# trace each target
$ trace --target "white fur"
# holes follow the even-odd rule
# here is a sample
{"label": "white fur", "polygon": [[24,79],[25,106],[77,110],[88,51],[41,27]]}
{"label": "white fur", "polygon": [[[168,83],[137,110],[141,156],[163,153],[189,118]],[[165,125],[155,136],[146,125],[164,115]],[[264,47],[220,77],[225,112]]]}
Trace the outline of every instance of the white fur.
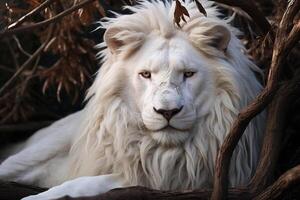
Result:
{"label": "white fur", "polygon": [[[57,122],[51,126],[36,133],[28,142],[24,150],[9,158],[0,165],[0,178],[51,187],[81,176],[94,176],[110,174],[118,174],[121,178],[116,182],[108,182],[112,185],[141,185],[157,189],[172,190],[181,190],[211,187],[216,155],[239,110],[244,107],[258,94],[262,87],[256,79],[252,70],[260,71],[243,53],[244,49],[236,36],[237,30],[218,18],[218,12],[209,1],[202,1],[208,15],[207,19],[198,11],[194,3],[187,0],[185,4],[191,16],[186,23],[181,23],[182,28],[176,27],[173,22],[174,3],[150,2],[142,1],[139,6],[128,8],[135,13],[131,15],[121,15],[101,23],[103,27],[108,29],[105,40],[99,47],[104,48],[99,55],[104,62],[87,96],[88,102],[83,110]],[[229,176],[231,186],[247,184],[255,169],[259,153],[260,141],[264,128],[263,115],[259,115],[250,123],[233,154]],[[212,31],[214,27],[221,27],[221,31],[229,34],[229,40],[222,41],[227,45],[227,52],[209,45],[214,35],[207,34],[221,34]],[[170,120],[169,124],[172,128],[163,129],[168,123],[160,114],[154,112],[153,107],[168,109],[176,108],[183,106],[182,110]],[[143,79],[138,73],[145,70],[153,72],[151,79]],[[187,79],[183,79],[183,72],[191,70],[196,71],[195,75]],[[66,195],[68,189],[61,189]],[[81,181],[74,181],[75,186]]]}
{"label": "white fur", "polygon": [[81,177],[74,180],[64,182],[64,183],[58,186],[55,186],[51,188],[46,192],[41,193],[37,195],[32,195],[22,199],[25,200],[38,200],[57,199],[63,197],[67,195],[71,197],[94,196],[100,193],[104,193],[112,189],[113,188],[119,188],[125,185],[123,184],[118,175],[114,174],[109,175]]}

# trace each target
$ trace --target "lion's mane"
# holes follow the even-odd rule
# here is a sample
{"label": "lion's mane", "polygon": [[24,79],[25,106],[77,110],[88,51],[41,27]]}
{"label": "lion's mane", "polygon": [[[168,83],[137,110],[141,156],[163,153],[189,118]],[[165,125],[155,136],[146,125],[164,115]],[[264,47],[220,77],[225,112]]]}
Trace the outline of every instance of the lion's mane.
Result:
{"label": "lion's mane", "polygon": [[[253,70],[258,71],[256,66],[243,54],[244,49],[235,35],[237,34],[237,30],[230,26],[227,21],[218,19],[219,14],[217,10],[210,2],[202,1],[209,17],[205,18],[190,1],[186,1],[185,6],[189,9],[190,17],[185,25],[184,23],[181,31],[190,30],[190,40],[199,50],[211,55],[218,54],[211,49],[204,49],[205,45],[200,46],[207,38],[200,37],[201,33],[210,27],[212,21],[220,23],[228,28],[231,32],[231,39],[227,51],[227,58],[214,57],[221,60],[222,65],[213,66],[216,90],[218,95],[208,115],[200,118],[196,125],[197,132],[182,145],[170,147],[163,146],[154,141],[149,134],[142,127],[139,113],[133,113],[128,106],[128,102],[120,95],[120,91],[126,90],[126,79],[122,68],[118,67],[123,62],[115,62],[114,57],[107,49],[105,43],[98,45],[103,49],[100,53],[103,63],[99,73],[87,96],[88,102],[82,113],[82,123],[80,129],[80,135],[75,140],[70,152],[69,167],[71,171],[66,179],[87,175],[96,175],[114,173],[124,176],[129,185],[141,185],[159,189],[190,189],[211,187],[215,161],[218,150],[230,128],[240,109],[248,104],[257,94],[261,90],[261,86],[254,76]],[[174,3],[152,2],[143,1],[139,6],[126,8],[132,11],[134,15],[119,15],[115,18],[110,18],[100,24],[105,28],[113,24],[120,24],[135,33],[127,39],[132,41],[121,49],[125,62],[129,52],[142,44],[143,38],[139,37],[139,32],[148,33],[154,30],[166,35],[178,31],[173,22]],[[256,166],[260,147],[260,142],[263,130],[263,115],[259,115],[250,123],[237,147],[231,160],[230,185],[243,185],[247,183],[252,175]],[[120,31],[119,38],[125,36]]]}

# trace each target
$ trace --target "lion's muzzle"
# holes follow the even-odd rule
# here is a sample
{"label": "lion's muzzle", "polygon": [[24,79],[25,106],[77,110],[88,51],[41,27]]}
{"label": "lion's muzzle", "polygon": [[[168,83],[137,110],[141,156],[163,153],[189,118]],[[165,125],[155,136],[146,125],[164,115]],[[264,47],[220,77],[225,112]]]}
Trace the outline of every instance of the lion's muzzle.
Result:
{"label": "lion's muzzle", "polygon": [[153,108],[155,112],[160,114],[166,119],[169,121],[171,118],[182,110],[183,106],[182,106],[178,109],[179,108],[170,109],[172,110],[160,109],[156,109],[154,106]]}

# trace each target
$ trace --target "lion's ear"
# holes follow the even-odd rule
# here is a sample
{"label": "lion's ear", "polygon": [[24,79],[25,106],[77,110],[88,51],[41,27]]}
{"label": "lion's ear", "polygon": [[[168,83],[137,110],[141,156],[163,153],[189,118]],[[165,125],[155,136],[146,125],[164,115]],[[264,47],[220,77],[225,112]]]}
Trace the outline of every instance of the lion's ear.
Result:
{"label": "lion's ear", "polygon": [[220,25],[216,25],[204,32],[203,34],[208,37],[208,39],[207,44],[220,50],[225,52],[226,51],[231,38],[231,34],[229,30],[224,26]]}
{"label": "lion's ear", "polygon": [[[229,44],[231,38],[231,34],[229,29],[223,25],[207,23],[208,24],[198,24],[196,23],[189,26],[188,25],[186,31],[188,32],[190,39],[195,46],[200,49],[205,49],[208,54],[211,50],[211,53],[215,54],[213,49],[216,49],[222,52],[225,52]],[[209,47],[214,47],[210,49],[206,48]]]}
{"label": "lion's ear", "polygon": [[116,52],[120,47],[124,45],[122,41],[118,39],[117,34],[121,32],[122,31],[118,28],[114,27],[111,27],[107,29],[104,34],[104,41],[105,41],[107,46],[111,51],[112,52]]}
{"label": "lion's ear", "polygon": [[109,49],[113,54],[117,54],[121,52],[121,51],[125,51],[129,53],[141,46],[142,43],[145,37],[143,33],[132,31],[122,27],[117,27],[111,26],[113,27],[108,27],[104,35],[104,40],[106,44]]}

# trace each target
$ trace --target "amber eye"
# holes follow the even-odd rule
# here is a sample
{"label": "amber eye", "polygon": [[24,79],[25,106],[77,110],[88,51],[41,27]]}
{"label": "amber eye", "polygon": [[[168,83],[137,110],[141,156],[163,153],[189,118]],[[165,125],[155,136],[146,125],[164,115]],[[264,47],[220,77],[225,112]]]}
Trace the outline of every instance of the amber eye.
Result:
{"label": "amber eye", "polygon": [[195,73],[196,72],[188,71],[186,72],[184,72],[184,77],[187,78],[192,77]]}
{"label": "amber eye", "polygon": [[147,79],[151,78],[151,73],[149,71],[145,71],[138,74],[142,75],[141,76]]}

